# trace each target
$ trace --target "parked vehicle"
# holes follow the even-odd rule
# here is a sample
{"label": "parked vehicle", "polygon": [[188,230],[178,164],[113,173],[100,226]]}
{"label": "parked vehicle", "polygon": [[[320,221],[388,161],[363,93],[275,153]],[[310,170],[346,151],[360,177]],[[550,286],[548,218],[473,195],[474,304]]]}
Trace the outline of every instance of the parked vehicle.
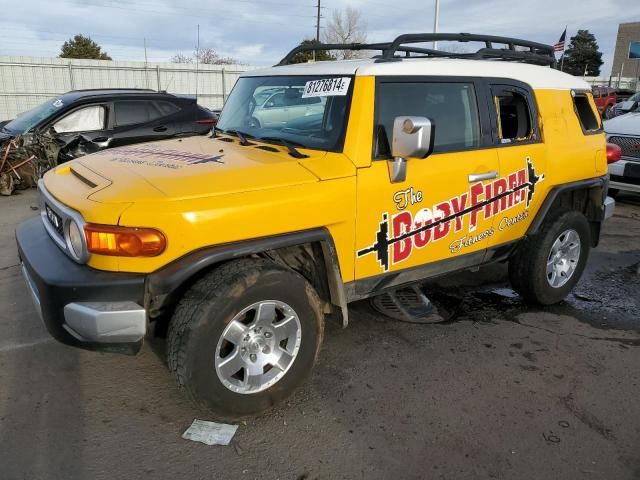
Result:
{"label": "parked vehicle", "polygon": [[625,89],[617,89],[612,87],[602,86],[593,86],[592,89],[594,99],[599,112],[603,118],[607,118],[612,107],[616,104],[629,98],[633,92]]}
{"label": "parked vehicle", "polygon": [[604,122],[604,128],[607,135],[607,141],[620,147],[621,151],[621,160],[609,165],[610,180],[609,189],[609,195],[614,197],[618,194],[620,190],[640,193],[640,111],[635,111]]}
{"label": "parked vehicle", "polygon": [[626,100],[616,103],[611,109],[607,118],[609,119],[637,110],[640,106],[640,92],[637,92]]}
{"label": "parked vehicle", "polygon": [[324,111],[324,103],[325,99],[318,97],[303,97],[303,89],[296,87],[286,86],[288,87],[279,87],[257,88],[253,96],[256,103],[252,113],[251,122],[254,127],[276,128],[284,126],[292,119],[298,119],[302,117],[316,116],[316,119],[320,117]]}
{"label": "parked vehicle", "polygon": [[50,132],[61,146],[60,161],[67,160],[102,149],[174,137],[205,134],[210,131],[215,120],[213,113],[197,105],[196,99],[142,89],[99,89],[72,91],[41,104],[0,127],[0,142],[34,131]]}
{"label": "parked vehicle", "polygon": [[[167,333],[167,361],[181,388],[193,399],[208,406],[219,418],[236,418],[261,412],[287,397],[309,374],[320,352],[326,314],[347,326],[349,302],[387,293],[425,279],[508,260],[511,285],[527,301],[546,305],[562,301],[579,280],[591,249],[598,244],[603,221],[613,214],[615,202],[606,196],[608,178],[605,136],[588,83],[547,66],[555,64],[553,47],[513,38],[465,34],[405,34],[389,43],[337,46],[329,49],[376,50],[381,54],[369,59],[291,65],[290,60],[302,50],[327,49],[327,45],[298,46],[275,67],[242,73],[226,103],[213,138],[195,137],[97,152],[50,171],[40,183],[41,216],[19,225],[16,238],[26,280],[50,334],[65,344],[102,351],[138,352],[149,328]],[[305,108],[271,126],[254,122],[259,93],[272,88],[267,99],[280,92],[297,92],[294,100],[319,98],[317,114],[307,116]],[[468,54],[423,49],[414,42],[480,41],[484,48]]]}

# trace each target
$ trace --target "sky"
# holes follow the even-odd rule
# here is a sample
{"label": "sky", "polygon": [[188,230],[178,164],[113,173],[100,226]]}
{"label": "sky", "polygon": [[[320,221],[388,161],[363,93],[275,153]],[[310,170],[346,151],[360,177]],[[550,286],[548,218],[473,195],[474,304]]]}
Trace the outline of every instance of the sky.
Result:
{"label": "sky", "polygon": [[[57,56],[64,41],[78,32],[90,36],[115,60],[145,60],[144,44],[146,39],[148,62],[168,61],[178,52],[188,54],[196,48],[198,23],[200,25],[200,48],[212,48],[222,55],[236,58],[243,64],[263,66],[274,64],[303,39],[315,37],[316,0],[214,0],[207,2],[192,0],[22,0],[4,8],[0,21],[0,55]],[[439,31],[480,33],[509,36],[550,44],[555,43],[567,24],[567,41],[579,29],[588,29],[595,35],[605,62],[600,74],[609,76],[618,23],[640,20],[640,0],[441,0]],[[334,10],[350,6],[361,10],[369,41],[389,41],[401,33],[432,32],[435,0],[406,0],[402,2],[377,0],[321,0],[321,27],[328,21]]]}

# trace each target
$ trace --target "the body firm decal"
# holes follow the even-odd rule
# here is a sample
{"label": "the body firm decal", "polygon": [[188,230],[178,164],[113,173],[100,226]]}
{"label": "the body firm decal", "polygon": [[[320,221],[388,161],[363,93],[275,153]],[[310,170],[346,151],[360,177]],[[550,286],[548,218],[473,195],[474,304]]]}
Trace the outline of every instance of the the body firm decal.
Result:
{"label": "the body firm decal", "polygon": [[109,161],[120,163],[164,167],[162,168],[179,169],[185,166],[189,166],[208,163],[224,163],[223,159],[224,155],[217,155],[213,156],[204,154],[147,146],[141,146],[137,147],[124,147],[102,150],[93,155],[106,155],[110,156]]}
{"label": "the body firm decal", "polygon": [[[360,257],[373,253],[384,271],[408,258],[414,249],[421,249],[431,243],[441,240],[450,234],[463,231],[465,224],[465,216],[470,217],[466,235],[448,245],[452,254],[487,238],[495,233],[493,227],[481,232],[476,232],[480,214],[485,219],[490,218],[525,202],[528,209],[535,192],[536,184],[544,179],[543,174],[537,175],[531,159],[526,157],[526,167],[488,183],[478,182],[470,186],[469,191],[435,205],[433,209],[423,208],[413,214],[406,208],[422,201],[423,196],[421,191],[416,191],[412,188],[394,193],[393,199],[399,212],[393,214],[383,213],[376,236],[375,243],[358,251],[356,256]],[[529,214],[525,211],[521,214],[500,222],[498,228],[502,230],[526,218]]]}

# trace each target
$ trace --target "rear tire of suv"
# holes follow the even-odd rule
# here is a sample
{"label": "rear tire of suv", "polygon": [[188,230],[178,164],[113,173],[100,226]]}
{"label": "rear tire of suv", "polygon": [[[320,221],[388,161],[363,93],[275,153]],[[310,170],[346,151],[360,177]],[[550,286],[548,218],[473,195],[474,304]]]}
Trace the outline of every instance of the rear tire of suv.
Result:
{"label": "rear tire of suv", "polygon": [[324,325],[321,303],[316,292],[306,279],[294,271],[268,260],[258,259],[244,259],[227,263],[213,270],[196,282],[180,300],[169,326],[167,345],[168,363],[180,386],[194,402],[210,409],[219,419],[234,420],[262,412],[288,397],[308,376],[317,358],[322,340]]}
{"label": "rear tire of suv", "polygon": [[528,302],[546,305],[557,303],[564,299],[578,282],[586,264],[591,243],[589,225],[585,215],[576,211],[569,211],[547,219],[537,234],[529,236],[523,241],[509,261],[509,276],[513,289],[521,295]]}

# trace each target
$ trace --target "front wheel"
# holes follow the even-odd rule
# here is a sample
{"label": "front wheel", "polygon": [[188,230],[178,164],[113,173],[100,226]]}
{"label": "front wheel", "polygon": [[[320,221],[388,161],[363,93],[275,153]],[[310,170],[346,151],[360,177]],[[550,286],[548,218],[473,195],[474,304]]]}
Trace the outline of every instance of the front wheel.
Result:
{"label": "front wheel", "polygon": [[298,273],[267,260],[247,259],[228,263],[212,271],[193,285],[179,303],[171,322],[168,333],[168,362],[180,385],[193,400],[208,407],[220,418],[232,420],[259,413],[278,403],[292,393],[306,378],[314,365],[322,341],[324,322],[319,299],[313,287]]}
{"label": "front wheel", "polygon": [[581,212],[571,211],[545,221],[539,232],[526,238],[509,261],[509,275],[513,288],[529,302],[547,305],[557,303],[564,299],[578,282],[586,264],[591,243],[589,223]]}

